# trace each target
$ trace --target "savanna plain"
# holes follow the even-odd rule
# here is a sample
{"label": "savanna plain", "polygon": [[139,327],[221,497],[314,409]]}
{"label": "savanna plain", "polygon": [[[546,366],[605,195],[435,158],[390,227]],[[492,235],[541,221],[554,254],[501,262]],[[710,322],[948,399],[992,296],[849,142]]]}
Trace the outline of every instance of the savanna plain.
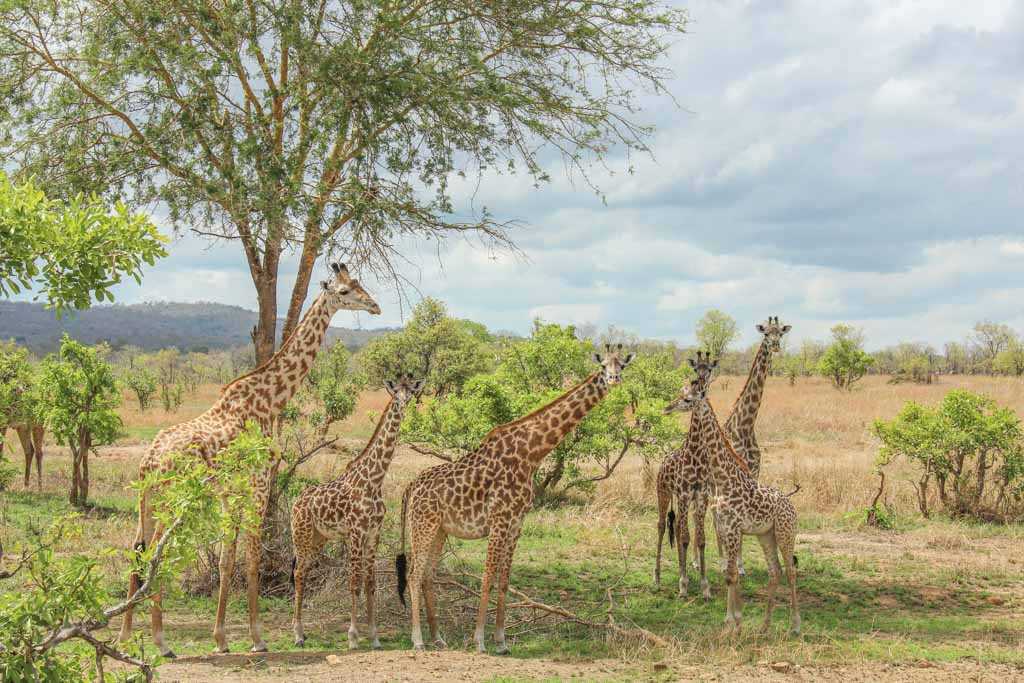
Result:
{"label": "savanna plain", "polygon": [[[527,517],[511,573],[510,657],[474,654],[471,636],[486,542],[449,541],[441,568],[439,606],[448,651],[411,652],[408,614],[396,597],[393,564],[397,550],[400,497],[405,484],[438,460],[402,445],[384,483],[388,511],[377,559],[378,614],[384,651],[348,651],[346,636],[349,605],[343,547],[330,547],[318,566],[305,609],[306,645],[296,649],[291,636],[291,597],[286,581],[261,599],[269,654],[250,655],[242,581],[229,607],[230,654],[210,655],[214,601],[197,568],[164,602],[167,636],[180,657],[159,667],[163,681],[342,680],[379,681],[516,680],[1024,680],[1024,529],[1019,525],[968,523],[918,513],[911,472],[900,461],[890,465],[883,500],[894,527],[883,531],[865,525],[865,510],[879,489],[874,467],[879,446],[870,429],[875,418],[891,419],[908,399],[934,405],[952,388],[970,388],[1024,415],[1024,383],[1012,378],[941,376],[931,385],[889,384],[886,377],[870,376],[851,391],[837,391],[823,378],[770,378],[757,426],[764,457],[763,481],[787,491],[801,485],[793,500],[799,515],[797,549],[803,634],[790,636],[786,603],[777,607],[772,629],[760,632],[767,575],[761,549],[752,537],[745,543],[744,628],[739,637],[723,633],[724,589],[709,521],[708,553],[713,599],[707,602],[695,591],[677,598],[675,553],[667,549],[660,590],[652,582],[656,540],[655,477],[659,463],[631,456],[592,492],[569,495],[538,505]],[[91,464],[93,506],[85,512],[86,538],[96,547],[130,548],[135,530],[135,496],[130,486],[147,443],[160,428],[196,416],[212,403],[220,387],[205,384],[172,415],[155,409],[141,414],[127,395],[121,409],[128,433],[115,446],[101,448]],[[47,443],[42,492],[16,484],[0,502],[3,542],[7,545],[66,511],[70,464],[67,451]],[[312,481],[337,476],[370,436],[387,394],[363,392],[353,415],[333,429],[339,442],[302,465],[299,476]],[[712,401],[719,415],[727,414],[745,378],[721,376],[713,387]],[[103,559],[112,597],[123,595],[126,554],[112,553]],[[665,639],[665,644],[611,634],[603,625],[611,622],[631,632],[641,628]],[[527,606],[524,597],[567,610],[577,621]],[[136,629],[149,639],[145,610],[136,619]],[[288,539],[268,539],[280,556]]]}

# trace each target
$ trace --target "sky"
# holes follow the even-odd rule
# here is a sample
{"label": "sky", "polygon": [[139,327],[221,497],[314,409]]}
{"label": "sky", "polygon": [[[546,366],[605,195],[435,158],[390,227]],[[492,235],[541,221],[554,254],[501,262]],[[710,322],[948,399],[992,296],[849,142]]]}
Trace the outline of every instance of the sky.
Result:
{"label": "sky", "polygon": [[[454,315],[479,320],[493,329],[527,332],[534,316],[559,323],[611,324],[641,336],[692,343],[695,323],[710,308],[722,309],[738,320],[745,344],[756,340],[755,324],[774,314],[793,326],[791,340],[824,339],[837,321],[862,327],[872,349],[907,340],[933,343],[963,339],[977,320],[990,319],[1024,330],[1024,100],[1024,3],[1011,1],[939,2],[934,0],[713,2],[698,0],[679,4],[690,12],[691,28],[671,49],[669,89],[679,106],[664,97],[644,96],[640,120],[656,125],[651,157],[611,157],[608,172],[594,172],[606,201],[555,165],[552,183],[536,190],[528,180],[505,176],[466,184],[458,192],[489,208],[497,219],[523,222],[512,234],[526,257],[489,253],[464,242],[449,243],[440,263],[433,249],[407,249],[420,294],[444,299]],[[142,287],[127,284],[115,291],[118,301],[214,301],[255,308],[255,294],[239,248],[185,236],[171,244],[171,256],[146,273]],[[385,313],[378,318],[341,311],[333,324],[368,327],[401,325],[403,314],[395,293],[379,283],[374,291]],[[294,276],[294,256],[282,266],[282,310]]]}

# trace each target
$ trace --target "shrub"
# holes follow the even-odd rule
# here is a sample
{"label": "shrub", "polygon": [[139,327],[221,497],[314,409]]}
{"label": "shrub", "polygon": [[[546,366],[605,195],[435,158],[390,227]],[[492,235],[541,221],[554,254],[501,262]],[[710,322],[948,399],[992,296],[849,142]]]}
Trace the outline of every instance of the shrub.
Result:
{"label": "shrub", "polygon": [[863,335],[857,330],[847,325],[840,324],[832,327],[833,342],[826,350],[818,365],[820,374],[830,378],[836,388],[850,390],[855,382],[861,379],[874,363],[874,358],[863,350]]}
{"label": "shrub", "polygon": [[136,366],[127,371],[124,377],[124,384],[135,394],[139,404],[139,409],[141,413],[148,409],[157,390],[157,379],[155,374],[149,369],[144,367]]}
{"label": "shrub", "polygon": [[955,390],[948,393],[937,407],[928,407],[909,401],[893,421],[875,421],[873,431],[883,441],[878,463],[883,466],[897,457],[903,457],[920,466],[921,473],[916,485],[919,509],[926,516],[930,515],[929,496],[933,483],[942,507],[948,514],[983,519],[1007,519],[1021,516],[1021,502],[1024,495],[1024,446],[1020,421],[1012,410],[996,405],[992,399],[964,390]]}

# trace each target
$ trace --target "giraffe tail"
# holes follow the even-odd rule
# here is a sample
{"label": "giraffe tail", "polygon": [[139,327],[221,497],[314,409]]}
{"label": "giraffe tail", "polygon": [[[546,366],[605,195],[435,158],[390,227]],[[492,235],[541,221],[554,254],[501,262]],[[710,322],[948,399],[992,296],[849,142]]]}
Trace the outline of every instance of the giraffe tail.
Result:
{"label": "giraffe tail", "polygon": [[294,589],[295,586],[295,572],[297,564],[297,558],[293,558],[291,565],[290,576],[290,583]]}
{"label": "giraffe tail", "polygon": [[675,537],[675,523],[676,515],[674,509],[670,508],[667,515],[668,533],[668,541],[670,548],[674,547]]}
{"label": "giraffe tail", "polygon": [[799,484],[795,484],[795,487],[793,491],[787,494],[784,494],[788,497],[791,497],[797,493],[801,490],[801,486]]}
{"label": "giraffe tail", "polygon": [[406,524],[409,495],[413,485],[408,486],[403,494],[402,500],[400,526],[400,553],[396,556],[395,565],[398,597],[402,605],[406,606],[405,596],[408,580],[407,569],[408,571],[408,563],[407,556],[405,552],[406,540]]}

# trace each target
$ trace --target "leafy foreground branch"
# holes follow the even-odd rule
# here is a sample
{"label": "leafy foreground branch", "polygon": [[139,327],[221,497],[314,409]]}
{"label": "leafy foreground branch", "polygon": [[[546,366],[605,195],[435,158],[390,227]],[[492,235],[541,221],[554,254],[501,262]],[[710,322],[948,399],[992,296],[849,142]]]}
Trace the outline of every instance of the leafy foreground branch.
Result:
{"label": "leafy foreground branch", "polygon": [[[22,552],[20,560],[13,570],[0,573],[0,578],[16,578],[22,570],[27,571],[32,588],[24,591],[11,591],[0,598],[0,672],[4,681],[37,680],[39,672],[45,672],[44,680],[63,680],[65,676],[78,675],[84,670],[86,650],[91,650],[98,681],[105,681],[103,659],[109,657],[138,668],[147,682],[153,680],[153,665],[137,653],[119,649],[94,636],[93,632],[107,627],[112,619],[151,597],[159,585],[166,551],[184,520],[182,515],[174,520],[148,558],[145,579],[134,595],[113,606],[99,607],[103,592],[95,573],[96,559],[76,556],[66,560],[56,560],[53,549],[57,544],[80,535],[81,529],[73,515],[57,521],[47,530],[37,535],[32,548]],[[64,657],[54,652],[58,647],[75,640],[88,647],[70,649]]]}

